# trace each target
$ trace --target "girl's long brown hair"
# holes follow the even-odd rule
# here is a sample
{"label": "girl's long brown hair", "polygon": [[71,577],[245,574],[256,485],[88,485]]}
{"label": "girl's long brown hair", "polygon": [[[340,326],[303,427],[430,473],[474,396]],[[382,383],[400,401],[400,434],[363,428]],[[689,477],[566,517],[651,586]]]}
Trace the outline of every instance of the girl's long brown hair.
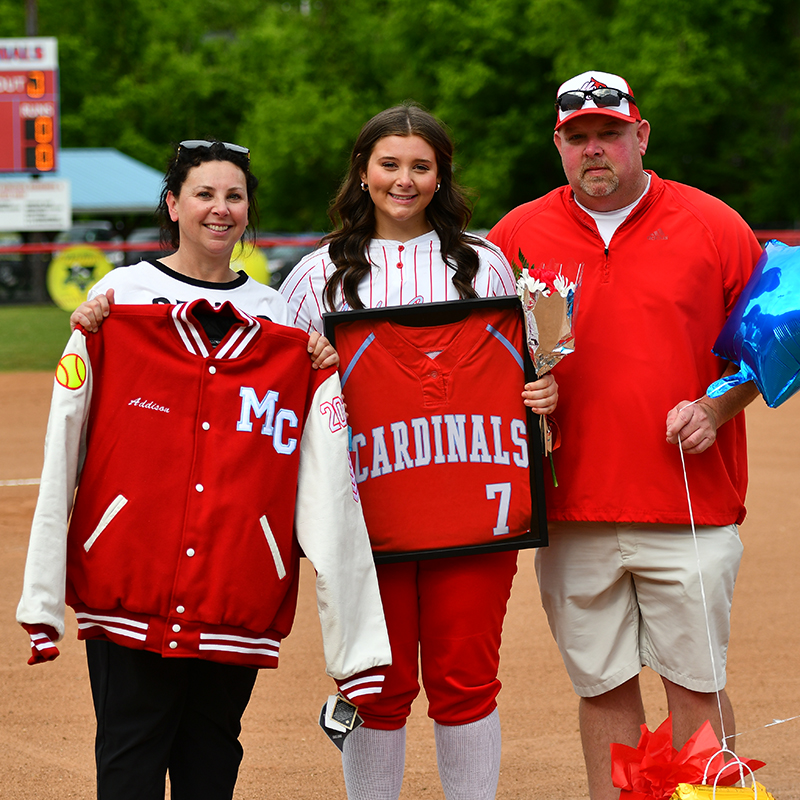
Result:
{"label": "girl's long brown hair", "polygon": [[340,286],[345,301],[350,308],[359,309],[365,307],[358,295],[358,285],[371,268],[369,257],[369,244],[375,233],[374,204],[368,192],[361,190],[361,179],[376,143],[386,136],[420,136],[435,150],[440,188],[434,195],[426,210],[427,219],[440,238],[443,258],[453,272],[452,281],[462,299],[477,297],[472,284],[479,267],[479,258],[471,245],[480,244],[480,240],[465,232],[473,210],[453,178],[453,143],[443,125],[432,115],[417,105],[409,103],[386,109],[375,116],[364,125],[352,149],[349,170],[328,212],[335,229],[321,240],[329,245],[329,254],[335,268],[325,287],[325,306],[334,311],[337,291]]}

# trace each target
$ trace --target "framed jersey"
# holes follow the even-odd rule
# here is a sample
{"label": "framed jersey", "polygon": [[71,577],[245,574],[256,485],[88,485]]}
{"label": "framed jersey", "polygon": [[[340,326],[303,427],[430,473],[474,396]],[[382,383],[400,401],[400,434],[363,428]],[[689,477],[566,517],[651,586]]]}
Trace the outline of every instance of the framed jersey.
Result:
{"label": "framed jersey", "polygon": [[547,542],[542,449],[538,422],[521,398],[524,383],[536,377],[525,342],[524,323],[518,298],[512,296],[330,313],[323,315],[325,334],[339,351],[341,379],[351,434],[351,459],[376,562],[382,563],[545,546]]}

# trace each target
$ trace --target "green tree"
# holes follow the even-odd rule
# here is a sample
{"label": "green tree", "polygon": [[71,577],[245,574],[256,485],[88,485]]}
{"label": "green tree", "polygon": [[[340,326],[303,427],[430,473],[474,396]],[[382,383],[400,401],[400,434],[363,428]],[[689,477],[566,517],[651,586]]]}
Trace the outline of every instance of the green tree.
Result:
{"label": "green tree", "polygon": [[724,4],[681,0],[666,4],[620,0],[609,21],[608,35],[599,40],[590,30],[581,34],[581,53],[571,53],[565,60],[565,73],[576,72],[591,63],[611,65],[603,68],[625,75],[634,87],[643,115],[651,121],[654,130],[645,164],[666,177],[691,183],[733,204],[752,225],[785,225],[800,220],[800,207],[785,176],[800,166],[798,116],[800,88],[795,78],[800,62],[800,6],[785,0],[730,0]]}
{"label": "green tree", "polygon": [[[800,8],[794,0],[675,0],[668,4],[651,0],[429,0],[425,4],[399,0],[293,0],[197,0],[190,4],[176,0],[39,1],[39,34],[59,38],[62,142],[65,147],[111,146],[161,169],[175,141],[212,136],[248,145],[261,186],[262,230],[326,229],[328,203],[343,176],[352,143],[363,122],[381,109],[409,99],[424,105],[449,125],[457,146],[457,178],[478,193],[473,224],[486,228],[515,205],[545,193],[565,180],[552,141],[555,88],[573,74],[594,68],[626,76],[654,130],[645,164],[666,177],[694,184],[728,201],[754,226],[800,225],[800,201],[789,178],[800,168]],[[24,36],[24,9],[18,0],[0,0],[0,36]]]}
{"label": "green tree", "polygon": [[235,134],[243,113],[242,99],[237,90],[236,61],[228,58],[240,30],[244,29],[261,4],[250,0],[200,0],[192,4],[155,0],[107,0],[102,4],[81,0],[66,4],[51,0],[39,0],[39,34],[55,36],[59,39],[62,144],[67,147],[114,147],[160,169],[170,153],[170,143],[186,138],[213,135],[228,139]]}

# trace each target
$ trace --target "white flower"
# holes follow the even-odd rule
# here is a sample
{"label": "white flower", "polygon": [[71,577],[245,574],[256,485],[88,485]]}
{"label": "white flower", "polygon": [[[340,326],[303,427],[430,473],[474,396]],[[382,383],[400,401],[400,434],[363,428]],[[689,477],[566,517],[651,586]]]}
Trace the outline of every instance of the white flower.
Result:
{"label": "white flower", "polygon": [[554,281],[554,285],[556,289],[562,297],[566,298],[569,292],[575,288],[575,283],[568,281],[570,280],[561,274],[559,274]]}
{"label": "white flower", "polygon": [[521,290],[526,289],[533,296],[537,291],[544,297],[548,297],[551,292],[545,283],[529,275],[523,274],[518,280],[517,285],[518,295]]}

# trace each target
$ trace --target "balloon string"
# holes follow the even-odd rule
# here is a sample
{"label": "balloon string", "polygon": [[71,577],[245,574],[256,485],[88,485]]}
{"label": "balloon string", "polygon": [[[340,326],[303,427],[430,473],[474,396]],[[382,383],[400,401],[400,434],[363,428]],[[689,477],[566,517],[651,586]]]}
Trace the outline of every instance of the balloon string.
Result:
{"label": "balloon string", "polygon": [[[709,619],[704,587],[692,505],[683,451],[680,440],[678,445],[681,461],[686,492],[691,527],[695,549],[702,601],[703,605],[712,671],[716,682],[716,673]],[[726,735],[721,703],[720,689],[715,689],[722,733],[722,744],[725,751],[734,753],[727,748],[727,740],[735,738],[742,735],[800,719],[800,715],[793,716],[783,719],[775,719],[762,727],[739,732],[730,735]],[[700,401],[702,397],[690,403],[686,407],[693,405]]]}
{"label": "balloon string", "polygon": [[[688,505],[690,522],[696,557],[700,590],[705,620],[710,659],[715,685],[717,684],[717,677],[706,597],[701,566],[701,562],[691,499],[682,444],[679,437],[678,444]],[[721,701],[720,689],[716,687],[715,691],[722,734],[722,747],[727,750],[727,739]],[[698,402],[703,398],[699,398],[683,408],[686,408]]]}
{"label": "balloon string", "polygon": [[735,738],[747,734],[753,733],[771,727],[798,720],[800,720],[800,715],[796,715],[785,719],[773,719],[773,721],[757,728],[753,728],[745,731],[738,732],[728,737],[729,738]]}

